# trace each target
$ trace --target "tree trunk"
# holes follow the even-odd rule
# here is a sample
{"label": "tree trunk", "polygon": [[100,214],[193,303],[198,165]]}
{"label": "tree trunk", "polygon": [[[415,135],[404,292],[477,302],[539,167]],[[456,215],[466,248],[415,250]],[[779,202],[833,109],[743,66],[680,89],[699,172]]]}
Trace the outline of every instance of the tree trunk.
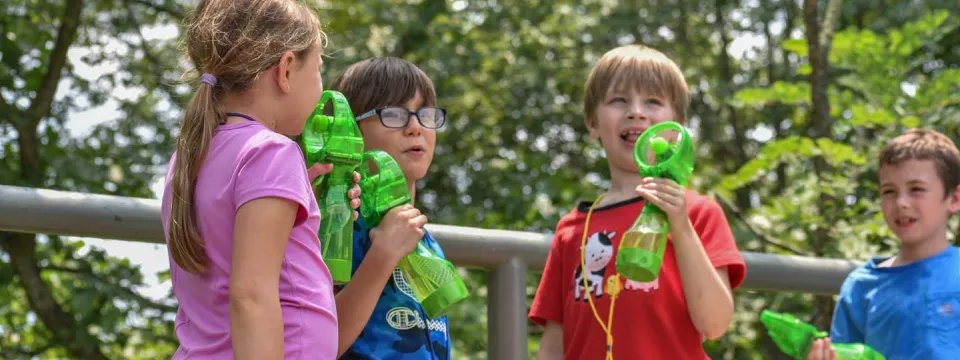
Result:
{"label": "tree trunk", "polygon": [[66,313],[56,301],[50,289],[40,275],[35,256],[36,247],[35,234],[0,232],[0,245],[9,255],[18,277],[26,293],[28,302],[31,308],[47,328],[51,330],[60,344],[66,347],[72,355],[79,359],[106,360],[106,356],[99,351],[99,341],[84,329],[78,327],[72,316]]}
{"label": "tree trunk", "polygon": [[[733,76],[730,61],[730,57],[727,52],[730,42],[726,27],[725,9],[727,5],[727,0],[716,0],[715,5],[715,15],[717,29],[720,33],[721,45],[721,51],[718,55],[718,66],[720,74],[716,95],[721,104],[726,103],[730,96],[734,91],[731,83]],[[733,129],[733,141],[726,143],[734,161],[732,170],[739,169],[749,160],[744,147],[748,141],[745,135],[746,130],[738,116],[736,109],[731,105],[721,106],[721,113],[725,113],[728,120]],[[751,209],[750,192],[750,187],[741,187],[735,191],[735,203],[741,209]]]}
{"label": "tree trunk", "polygon": [[[56,301],[50,288],[43,280],[37,267],[36,248],[36,236],[31,234],[0,232],[0,245],[9,255],[17,276],[24,289],[31,308],[42,322],[55,336],[57,341],[69,351],[75,358],[98,360],[108,358],[100,351],[99,340],[78,325],[72,315],[66,313]],[[66,5],[58,30],[56,39],[47,64],[47,69],[33,99],[23,116],[15,118],[14,124],[17,131],[21,171],[19,178],[19,184],[32,187],[44,187],[44,162],[40,155],[40,145],[38,127],[42,119],[48,115],[67,60],[67,52],[76,38],[84,4],[82,0],[69,0]]]}
{"label": "tree trunk", "polygon": [[[811,81],[811,96],[812,108],[809,134],[813,139],[831,138],[832,122],[828,93],[829,80],[828,73],[828,56],[834,28],[826,27],[821,30],[817,0],[803,0],[803,17],[806,28],[809,61],[812,69]],[[813,231],[811,242],[815,255],[823,256],[830,240],[828,232],[833,223],[831,208],[835,207],[836,199],[821,190],[818,200],[818,209],[824,222]],[[820,329],[829,329],[833,311],[834,303],[832,296],[815,296],[813,324]],[[821,183],[825,176],[833,171],[822,156],[815,156],[813,160],[815,175]],[[829,0],[825,24],[834,25],[837,15],[830,13],[839,11],[842,0]]]}
{"label": "tree trunk", "polygon": [[[777,61],[776,56],[778,48],[771,44],[779,43],[772,33],[770,27],[776,16],[772,15],[763,22],[763,31],[766,41],[767,73],[768,83],[771,84],[785,79],[787,75],[786,71],[782,71],[779,69],[790,69],[791,65],[787,56],[783,56],[783,49],[779,50],[783,62],[782,67],[777,68]],[[772,121],[767,123],[773,127],[774,136],[777,140],[783,137],[782,123],[787,113],[787,109],[785,105],[778,103],[771,106],[771,113]],[[773,195],[780,195],[783,190],[787,188],[787,181],[786,164],[780,162],[775,169],[777,186],[773,190]],[[791,1],[787,1],[785,7],[786,13],[785,26],[782,37],[787,38],[793,29],[793,23],[795,20],[795,4]],[[766,0],[765,6],[770,9],[775,9],[777,4],[770,0]]]}

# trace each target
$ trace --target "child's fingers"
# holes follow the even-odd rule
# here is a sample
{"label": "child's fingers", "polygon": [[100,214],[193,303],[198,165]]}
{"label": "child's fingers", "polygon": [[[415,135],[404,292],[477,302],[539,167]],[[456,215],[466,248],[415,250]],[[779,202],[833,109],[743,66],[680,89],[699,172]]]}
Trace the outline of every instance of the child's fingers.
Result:
{"label": "child's fingers", "polygon": [[653,179],[650,181],[645,182],[638,186],[641,187],[657,191],[659,193],[666,199],[676,199],[675,203],[682,202],[685,195],[685,189],[671,180],[667,179]]}
{"label": "child's fingers", "polygon": [[356,209],[358,209],[360,206],[360,199],[356,198],[353,198],[350,202],[350,204],[351,208]]}
{"label": "child's fingers", "polygon": [[683,193],[678,193],[674,190],[641,185],[641,186],[637,188],[637,192],[646,199],[651,200],[656,205],[661,208],[667,205],[673,207],[677,207],[683,204]]}
{"label": "child's fingers", "polygon": [[413,219],[414,223],[416,224],[418,228],[421,228],[425,226],[428,221],[428,219],[426,215],[420,214],[420,215]]}
{"label": "child's fingers", "polygon": [[359,183],[359,182],[361,179],[361,175],[357,172],[355,170],[354,175],[354,179],[355,183]]}
{"label": "child's fingers", "polygon": [[360,186],[356,185],[348,191],[348,197],[351,199],[357,199],[361,195],[361,191]]}
{"label": "child's fingers", "polygon": [[308,168],[308,176],[311,182],[320,176],[324,175],[331,172],[333,168],[333,164],[322,164],[316,163]]}
{"label": "child's fingers", "polygon": [[817,359],[825,360],[828,359],[829,354],[827,350],[827,347],[824,346],[824,340],[820,339],[816,340],[817,348],[816,352],[817,354]]}
{"label": "child's fingers", "polygon": [[822,342],[821,338],[814,341],[806,358],[806,360],[820,360],[824,359]]}
{"label": "child's fingers", "polygon": [[671,203],[663,198],[662,194],[657,191],[644,188],[638,188],[637,190],[638,194],[658,207],[666,211],[668,207],[672,207]]}
{"label": "child's fingers", "polygon": [[635,189],[637,194],[641,196],[645,199],[652,202],[656,203],[657,199],[653,199],[657,196],[651,192],[654,192],[642,186],[640,186]]}
{"label": "child's fingers", "polygon": [[650,189],[654,189],[661,192],[674,194],[679,195],[683,195],[684,188],[676,184],[672,184],[661,182],[645,182],[638,186]]}
{"label": "child's fingers", "polygon": [[671,179],[667,178],[661,178],[647,177],[643,179],[642,184],[649,184],[647,183],[655,184],[659,184],[672,187],[680,187],[680,185]]}
{"label": "child's fingers", "polygon": [[836,356],[835,352],[830,345],[829,338],[825,339],[819,339],[815,340],[811,347],[810,351],[807,357],[807,360],[836,360]]}
{"label": "child's fingers", "polygon": [[419,210],[409,204],[404,204],[404,205],[396,207],[392,209],[388,212],[396,212],[396,217],[403,219],[410,219],[418,215],[419,215]]}
{"label": "child's fingers", "polygon": [[836,353],[834,349],[832,348],[830,339],[826,338],[823,342],[824,351],[825,355],[824,358],[830,360],[836,360]]}

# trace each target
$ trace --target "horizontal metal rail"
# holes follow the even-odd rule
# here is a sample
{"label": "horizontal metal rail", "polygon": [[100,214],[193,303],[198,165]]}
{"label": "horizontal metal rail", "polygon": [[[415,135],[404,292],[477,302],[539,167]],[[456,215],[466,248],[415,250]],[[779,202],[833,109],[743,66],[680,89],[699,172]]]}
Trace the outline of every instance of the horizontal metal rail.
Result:
{"label": "horizontal metal rail", "polygon": [[[526,270],[542,271],[550,246],[550,237],[541,233],[484,229],[446,225],[430,224],[426,227],[442,245],[448,258],[459,266],[482,268],[495,271],[488,284],[489,327],[500,330],[490,334],[490,355],[500,359],[526,358],[526,323],[514,318],[525,314],[526,295],[524,285]],[[160,218],[161,205],[159,200],[8,186],[0,185],[0,230],[20,232],[134,241],[153,243],[165,243]],[[836,294],[846,275],[860,263],[855,261],[747,252],[743,252],[748,270],[743,289],[824,294]]]}
{"label": "horizontal metal rail", "polygon": [[[160,200],[16,187],[0,185],[0,230],[158,243],[165,243],[160,220]],[[529,270],[542,271],[550,246],[550,237],[544,234],[529,232],[484,229],[446,225],[430,224],[426,227],[442,245],[450,260],[460,266],[493,269],[513,258],[521,258]],[[845,277],[859,262],[847,260],[742,252],[749,270],[743,287],[750,289],[825,294],[836,294]]]}

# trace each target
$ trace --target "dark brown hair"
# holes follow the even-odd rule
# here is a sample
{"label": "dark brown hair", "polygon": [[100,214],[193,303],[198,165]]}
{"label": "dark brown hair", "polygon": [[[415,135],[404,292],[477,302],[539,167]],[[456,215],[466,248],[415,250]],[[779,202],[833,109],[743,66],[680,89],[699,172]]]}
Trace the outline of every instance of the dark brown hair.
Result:
{"label": "dark brown hair", "polygon": [[943,134],[936,131],[925,129],[910,129],[903,134],[889,141],[879,155],[879,166],[896,165],[908,160],[929,160],[933,162],[939,177],[943,183],[945,195],[950,195],[960,183],[960,151],[952,140]]}
{"label": "dark brown hair", "polygon": [[618,89],[626,89],[633,87],[643,92],[671,100],[674,112],[678,117],[675,121],[686,124],[687,116],[687,111],[690,101],[689,90],[685,79],[680,69],[675,62],[659,51],[642,45],[625,45],[613,49],[605,53],[598,61],[591,71],[585,83],[584,112],[588,126],[595,121],[594,112],[611,87]]}
{"label": "dark brown hair", "polygon": [[405,60],[393,57],[379,57],[360,61],[352,65],[334,81],[330,88],[343,94],[349,102],[354,115],[358,116],[365,112],[382,107],[402,105],[414,97],[419,90],[424,102],[423,106],[434,106],[436,102],[436,96],[432,80],[417,66]]}
{"label": "dark brown hair", "polygon": [[302,3],[289,0],[201,0],[189,17],[185,34],[185,50],[196,70],[190,74],[204,73],[216,76],[216,85],[200,83],[186,108],[176,145],[176,155],[172,183],[172,204],[169,232],[169,250],[175,263],[188,272],[200,274],[206,271],[207,261],[203,240],[198,232],[194,203],[194,187],[206,150],[215,130],[224,118],[224,110],[218,101],[226,93],[239,93],[251,88],[260,74],[278,64],[281,56],[291,50],[300,59],[322,44],[325,37],[315,14]]}

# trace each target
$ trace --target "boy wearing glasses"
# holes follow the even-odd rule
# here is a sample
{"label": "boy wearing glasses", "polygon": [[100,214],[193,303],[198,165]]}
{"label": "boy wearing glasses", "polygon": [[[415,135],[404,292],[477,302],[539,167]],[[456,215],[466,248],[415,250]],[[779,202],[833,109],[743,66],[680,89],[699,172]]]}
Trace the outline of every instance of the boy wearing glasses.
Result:
{"label": "boy wearing glasses", "polygon": [[[421,239],[439,255],[444,256],[438,244],[423,228],[428,219],[411,204],[391,209],[377,227],[371,229],[359,218],[354,225],[353,275],[349,283],[336,289],[340,359],[449,359],[450,343],[447,318],[429,319],[396,266],[400,259],[410,253]],[[353,64],[332,84],[331,89],[342,93],[348,100],[363,135],[366,150],[381,149],[393,157],[403,171],[409,186],[411,198],[415,199],[416,182],[424,177],[432,161],[437,130],[445,123],[445,109],[435,107],[436,97],[432,81],[420,68],[402,59],[386,57],[369,59]]]}

